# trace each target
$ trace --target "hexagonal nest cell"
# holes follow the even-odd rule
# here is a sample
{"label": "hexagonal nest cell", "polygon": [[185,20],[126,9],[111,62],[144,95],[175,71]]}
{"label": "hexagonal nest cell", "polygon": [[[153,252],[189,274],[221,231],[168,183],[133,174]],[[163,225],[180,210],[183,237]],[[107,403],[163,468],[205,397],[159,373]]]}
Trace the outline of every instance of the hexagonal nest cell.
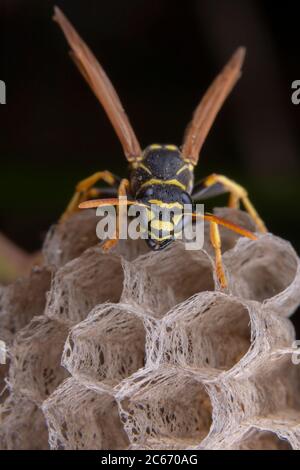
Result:
{"label": "hexagonal nest cell", "polygon": [[[300,449],[300,368],[293,345],[295,334],[289,318],[300,303],[300,265],[298,257],[289,243],[271,234],[259,235],[255,242],[241,237],[221,227],[223,260],[228,282],[228,289],[220,289],[214,269],[214,257],[205,226],[205,242],[202,251],[185,250],[184,243],[176,242],[161,252],[150,252],[143,241],[123,240],[109,253],[104,253],[95,232],[97,219],[92,211],[76,213],[64,223],[50,229],[44,245],[44,265],[34,270],[30,276],[0,289],[0,339],[5,342],[8,351],[6,365],[0,365],[0,445],[1,449],[241,449]],[[253,224],[245,212],[224,208],[215,210],[218,215],[253,230]]]}
{"label": "hexagonal nest cell", "polygon": [[42,408],[45,414],[49,432],[49,440],[52,448],[61,449],[100,449],[110,450],[127,448],[129,443],[127,435],[121,423],[118,411],[117,401],[108,393],[102,392],[95,392],[83,386],[73,378],[69,378],[59,386],[49,399],[45,401]]}
{"label": "hexagonal nest cell", "polygon": [[170,363],[193,369],[206,369],[227,370],[232,368],[247,352],[251,344],[251,329],[249,312],[245,304],[233,297],[214,292],[207,292],[203,294],[198,294],[179,305],[164,318],[160,344],[161,348],[162,362]]}
{"label": "hexagonal nest cell", "polygon": [[144,375],[137,373],[133,389],[131,390],[128,382],[123,384],[117,396],[121,406],[121,419],[132,443],[143,443],[149,446],[153,442],[165,443],[165,447],[183,448],[198,444],[209,432],[212,420],[212,407],[210,398],[203,384],[188,375],[180,374],[178,370],[161,369],[157,371],[150,371]]}
{"label": "hexagonal nest cell", "polygon": [[237,449],[238,450],[292,450],[290,443],[285,439],[281,439],[278,435],[273,432],[261,430],[253,428],[245,435],[243,441]]}
{"label": "hexagonal nest cell", "polygon": [[72,375],[95,384],[103,382],[113,385],[117,384],[124,378],[129,376],[134,372],[143,367],[145,358],[145,331],[142,314],[134,310],[130,305],[118,304],[105,304],[94,309],[86,320],[73,327],[66,342],[62,362]]}

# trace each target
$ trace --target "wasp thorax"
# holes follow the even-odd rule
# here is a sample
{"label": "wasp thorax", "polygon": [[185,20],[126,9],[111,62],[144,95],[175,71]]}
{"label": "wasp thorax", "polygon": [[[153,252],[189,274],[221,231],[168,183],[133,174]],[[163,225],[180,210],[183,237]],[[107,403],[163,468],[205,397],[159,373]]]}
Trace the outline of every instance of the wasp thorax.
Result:
{"label": "wasp thorax", "polygon": [[139,195],[141,191],[150,186],[160,184],[176,187],[189,193],[191,192],[193,184],[193,166],[183,160],[180,150],[174,145],[164,145],[154,144],[145,149],[140,159],[132,165],[131,181],[132,189],[135,195]]}
{"label": "wasp thorax", "polygon": [[166,180],[172,178],[176,178],[178,172],[183,167],[183,162],[179,148],[174,145],[163,145],[155,144],[146,148],[143,153],[143,162],[150,172],[153,177],[160,178]]}

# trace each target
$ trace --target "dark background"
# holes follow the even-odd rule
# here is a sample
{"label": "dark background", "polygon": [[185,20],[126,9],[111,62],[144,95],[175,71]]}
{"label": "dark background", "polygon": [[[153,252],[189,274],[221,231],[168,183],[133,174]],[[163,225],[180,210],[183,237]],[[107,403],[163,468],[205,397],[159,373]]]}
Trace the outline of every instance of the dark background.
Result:
{"label": "dark background", "polygon": [[[300,106],[291,103],[291,82],[300,78],[299,15],[292,2],[280,2],[224,0],[202,0],[175,2],[171,0],[89,1],[56,1],[101,61],[118,91],[142,146],[157,142],[180,144],[183,132],[199,99],[211,81],[238,45],[246,45],[247,53],[243,76],[218,117],[203,149],[197,172],[199,178],[212,172],[224,173],[249,188],[250,195],[271,231],[289,239],[300,250],[300,238],[296,227],[299,217],[300,136],[299,131]],[[66,41],[58,27],[51,19],[55,1],[1,0],[1,78],[7,84],[7,104],[1,107],[0,155],[1,161],[0,199],[1,203],[0,229],[27,250],[38,248],[49,225],[54,222],[63,210],[76,182],[94,171],[108,168],[123,176],[128,168],[120,145],[109,122],[97,101],[69,58]]]}
{"label": "dark background", "polygon": [[[300,17],[295,2],[277,2],[257,0],[194,0],[183,2],[171,0],[90,1],[56,0],[103,64],[119,94],[142,146],[157,142],[181,144],[184,129],[200,97],[237,46],[246,45],[247,53],[243,76],[218,117],[203,149],[196,176],[200,178],[212,172],[224,173],[247,187],[254,203],[271,231],[291,241],[300,253],[300,238],[298,232],[300,188],[300,138],[299,129],[300,107],[291,103],[291,82],[300,78],[299,26]],[[44,0],[1,0],[0,7],[1,34],[0,77],[7,85],[7,104],[0,107],[0,171],[1,231],[29,252],[38,249],[48,228],[61,214],[77,181],[97,170],[108,169],[125,176],[127,164],[116,136],[100,105],[68,57],[68,46],[59,28],[51,19],[55,2]],[[223,204],[225,200],[220,198],[215,204]]]}

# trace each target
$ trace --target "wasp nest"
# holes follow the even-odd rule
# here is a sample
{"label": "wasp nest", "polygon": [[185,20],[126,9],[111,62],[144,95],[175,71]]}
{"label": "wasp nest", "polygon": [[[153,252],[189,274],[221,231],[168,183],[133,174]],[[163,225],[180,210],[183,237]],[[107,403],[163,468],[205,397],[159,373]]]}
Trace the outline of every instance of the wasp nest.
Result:
{"label": "wasp nest", "polygon": [[[300,448],[300,368],[293,359],[295,332],[289,318],[300,302],[300,267],[298,258],[290,244],[270,234],[259,236],[257,242],[242,238],[222,228],[225,269],[229,283],[227,291],[221,290],[214,272],[212,251],[208,241],[201,251],[187,251],[179,241],[161,252],[149,252],[143,241],[123,241],[110,253],[103,254],[95,234],[96,217],[92,212],[76,213],[64,224],[51,230],[44,245],[45,267],[36,269],[30,277],[0,290],[0,305],[1,339],[6,342],[8,349],[8,364],[1,366],[0,444],[3,449],[193,449],[279,449]],[[220,209],[216,213],[253,230],[248,215],[239,211]]]}

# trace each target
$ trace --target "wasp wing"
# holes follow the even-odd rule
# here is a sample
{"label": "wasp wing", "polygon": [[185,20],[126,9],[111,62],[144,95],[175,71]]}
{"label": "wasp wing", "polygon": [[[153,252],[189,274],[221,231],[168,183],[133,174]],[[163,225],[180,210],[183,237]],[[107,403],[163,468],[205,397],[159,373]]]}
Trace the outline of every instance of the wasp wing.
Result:
{"label": "wasp wing", "polygon": [[245,52],[245,48],[239,47],[219,75],[215,79],[203,97],[195,111],[191,122],[188,126],[185,133],[182,149],[183,158],[194,165],[198,164],[199,154],[209,131],[222,105],[241,75],[241,68],[244,60]]}
{"label": "wasp wing", "polygon": [[107,114],[122,145],[126,158],[131,162],[141,155],[141,148],[117,94],[105,72],[91,51],[59,8],[55,7],[54,11],[55,13],[53,18],[60,26],[72,50],[71,55],[75,63],[86,80],[94,93],[99,100]]}
{"label": "wasp wing", "polygon": [[205,186],[205,183],[206,179],[204,179],[194,185],[193,190],[191,195],[193,200],[195,201],[200,200],[204,200],[212,198],[223,194],[229,191],[220,183],[218,182],[209,186]]}

